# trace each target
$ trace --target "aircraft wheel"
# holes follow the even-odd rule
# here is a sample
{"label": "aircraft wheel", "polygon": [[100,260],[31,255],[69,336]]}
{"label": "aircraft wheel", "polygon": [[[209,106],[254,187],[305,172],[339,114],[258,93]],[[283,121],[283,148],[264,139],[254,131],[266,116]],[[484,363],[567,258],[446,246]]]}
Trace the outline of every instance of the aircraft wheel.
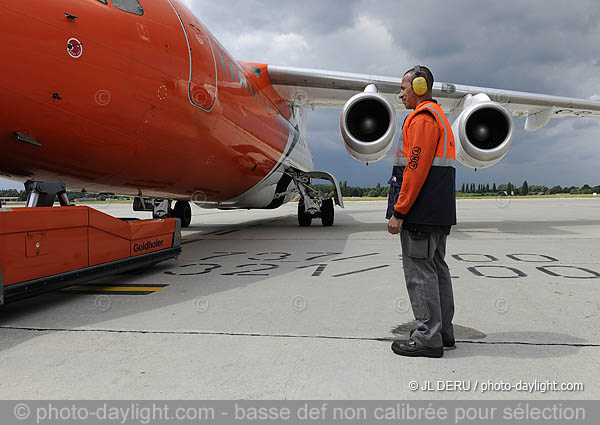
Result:
{"label": "aircraft wheel", "polygon": [[334,206],[333,199],[326,199],[322,201],[321,210],[321,220],[323,226],[332,226],[334,222]]}
{"label": "aircraft wheel", "polygon": [[189,201],[177,201],[173,210],[173,216],[180,219],[182,228],[186,228],[191,224],[192,216],[191,207]]}
{"label": "aircraft wheel", "polygon": [[301,201],[298,204],[298,219],[299,225],[303,227],[307,227],[311,225],[312,220],[312,216],[310,214],[306,213],[304,205]]}

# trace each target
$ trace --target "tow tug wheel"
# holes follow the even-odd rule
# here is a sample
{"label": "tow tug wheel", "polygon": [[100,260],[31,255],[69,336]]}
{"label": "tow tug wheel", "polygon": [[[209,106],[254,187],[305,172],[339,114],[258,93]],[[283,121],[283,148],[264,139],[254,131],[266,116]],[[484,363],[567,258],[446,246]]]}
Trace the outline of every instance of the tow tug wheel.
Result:
{"label": "tow tug wheel", "polygon": [[190,203],[187,201],[176,201],[172,214],[175,217],[180,219],[182,228],[188,227],[191,223],[192,215]]}

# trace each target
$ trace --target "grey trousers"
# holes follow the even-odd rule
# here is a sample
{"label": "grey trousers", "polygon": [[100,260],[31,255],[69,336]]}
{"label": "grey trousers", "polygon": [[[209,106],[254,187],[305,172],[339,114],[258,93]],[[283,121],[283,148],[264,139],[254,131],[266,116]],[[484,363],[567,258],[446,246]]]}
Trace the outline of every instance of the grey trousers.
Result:
{"label": "grey trousers", "polygon": [[426,347],[439,347],[443,346],[442,335],[447,339],[454,339],[452,322],[454,314],[454,304],[451,277],[448,267],[444,259],[445,255],[447,236],[433,233],[429,234],[412,232],[402,229],[400,236],[403,253],[402,257],[405,280],[417,327],[411,338]]}

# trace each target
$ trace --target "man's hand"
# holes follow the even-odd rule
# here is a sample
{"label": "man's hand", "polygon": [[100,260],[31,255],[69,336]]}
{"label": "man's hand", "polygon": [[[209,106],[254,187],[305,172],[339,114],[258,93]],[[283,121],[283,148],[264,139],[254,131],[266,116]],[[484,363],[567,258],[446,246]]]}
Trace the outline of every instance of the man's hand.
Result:
{"label": "man's hand", "polygon": [[393,235],[395,235],[401,232],[402,230],[403,219],[399,219],[393,216],[389,219],[388,226],[388,232]]}

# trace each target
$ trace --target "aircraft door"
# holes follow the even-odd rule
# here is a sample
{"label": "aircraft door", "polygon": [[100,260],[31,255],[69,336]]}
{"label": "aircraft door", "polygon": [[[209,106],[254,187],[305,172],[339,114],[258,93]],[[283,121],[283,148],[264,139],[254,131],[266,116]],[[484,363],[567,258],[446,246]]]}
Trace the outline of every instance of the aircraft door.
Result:
{"label": "aircraft door", "polygon": [[206,111],[210,111],[213,107],[215,103],[217,95],[217,69],[210,35],[205,27],[186,9],[181,8],[177,11],[184,27],[189,50],[190,64],[190,74],[188,88],[189,99],[192,104]]}

